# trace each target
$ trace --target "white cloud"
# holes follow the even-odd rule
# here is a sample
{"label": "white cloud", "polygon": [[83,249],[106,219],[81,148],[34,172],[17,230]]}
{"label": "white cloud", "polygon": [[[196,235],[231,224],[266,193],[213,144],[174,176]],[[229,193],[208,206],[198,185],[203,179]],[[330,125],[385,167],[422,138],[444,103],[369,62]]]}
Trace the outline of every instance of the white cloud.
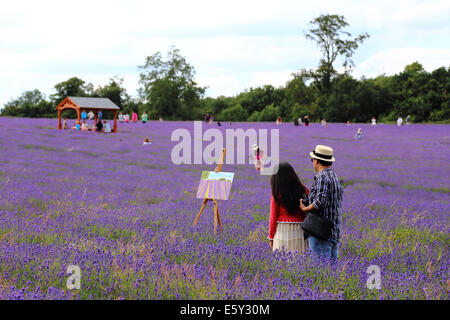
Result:
{"label": "white cloud", "polygon": [[370,77],[374,77],[383,73],[387,75],[392,75],[403,71],[405,66],[414,62],[417,61],[422,64],[425,70],[429,72],[443,66],[450,67],[450,49],[440,49],[418,48],[411,47],[409,48],[397,48],[378,52],[371,56],[366,60],[358,65],[357,64],[355,75],[359,77],[363,75]]}

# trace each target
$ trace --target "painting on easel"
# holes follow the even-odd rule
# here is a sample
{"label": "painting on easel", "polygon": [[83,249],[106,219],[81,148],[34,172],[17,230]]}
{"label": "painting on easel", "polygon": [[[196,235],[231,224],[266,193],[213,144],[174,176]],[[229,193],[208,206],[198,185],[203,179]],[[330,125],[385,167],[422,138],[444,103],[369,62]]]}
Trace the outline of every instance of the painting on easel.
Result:
{"label": "painting on easel", "polygon": [[197,198],[205,199],[228,200],[234,175],[235,173],[227,172],[202,171],[201,178],[197,194]]}
{"label": "painting on easel", "polygon": [[217,199],[218,200],[227,200],[229,196],[234,175],[234,173],[226,172],[221,172],[226,152],[226,148],[222,148],[222,153],[217,166],[214,171],[202,171],[202,173],[199,188],[197,194],[197,198],[203,198],[203,202],[199,212],[196,217],[192,225],[195,226],[206,206],[209,201],[212,201],[214,205],[214,234],[217,230],[217,225],[222,228]]}

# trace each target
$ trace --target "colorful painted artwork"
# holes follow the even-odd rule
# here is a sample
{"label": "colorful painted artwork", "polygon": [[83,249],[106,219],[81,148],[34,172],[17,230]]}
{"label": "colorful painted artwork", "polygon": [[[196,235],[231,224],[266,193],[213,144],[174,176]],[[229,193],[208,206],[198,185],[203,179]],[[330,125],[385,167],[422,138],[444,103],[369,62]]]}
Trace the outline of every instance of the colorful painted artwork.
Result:
{"label": "colorful painted artwork", "polygon": [[227,200],[229,196],[234,175],[234,173],[226,172],[202,171],[201,178],[197,194],[197,198],[206,199]]}

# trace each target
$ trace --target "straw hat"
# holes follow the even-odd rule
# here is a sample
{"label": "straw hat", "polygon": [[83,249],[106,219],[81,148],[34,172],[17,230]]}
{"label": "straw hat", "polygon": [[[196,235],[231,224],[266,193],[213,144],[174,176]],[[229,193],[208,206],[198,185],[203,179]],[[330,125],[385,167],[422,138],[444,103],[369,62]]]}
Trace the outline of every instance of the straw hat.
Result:
{"label": "straw hat", "polygon": [[310,152],[310,157],[314,159],[317,159],[329,162],[334,162],[335,160],[335,158],[333,156],[333,149],[330,147],[323,145],[316,145],[315,150],[312,152]]}
{"label": "straw hat", "polygon": [[254,151],[255,151],[260,147],[256,144],[253,144],[252,149]]}

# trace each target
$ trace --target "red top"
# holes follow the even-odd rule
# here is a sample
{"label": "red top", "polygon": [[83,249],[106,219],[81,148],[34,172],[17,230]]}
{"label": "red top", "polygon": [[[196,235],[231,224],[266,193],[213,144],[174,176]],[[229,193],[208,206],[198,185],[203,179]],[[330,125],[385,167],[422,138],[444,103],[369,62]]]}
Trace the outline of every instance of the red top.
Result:
{"label": "red top", "polygon": [[[277,203],[272,194],[271,199],[271,206],[269,224],[269,234],[267,237],[269,240],[273,240],[276,230],[277,222],[283,222],[300,223],[304,221],[305,215],[299,208],[295,213],[289,213],[284,206]],[[310,193],[308,189],[306,189],[306,194]]]}

